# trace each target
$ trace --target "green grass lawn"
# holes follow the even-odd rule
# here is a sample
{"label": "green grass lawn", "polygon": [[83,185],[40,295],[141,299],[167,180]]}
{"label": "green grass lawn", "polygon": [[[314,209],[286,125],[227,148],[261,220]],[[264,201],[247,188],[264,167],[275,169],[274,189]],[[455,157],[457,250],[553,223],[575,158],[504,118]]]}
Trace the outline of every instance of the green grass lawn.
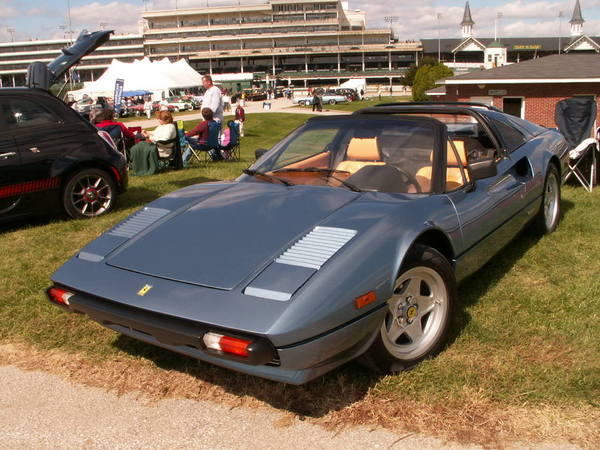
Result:
{"label": "green grass lawn", "polygon": [[[336,408],[341,395],[358,402],[369,392],[386,405],[409,400],[420,408],[451,404],[460,415],[476,398],[497,404],[499,409],[518,407],[580,408],[600,413],[600,189],[589,195],[581,187],[565,186],[563,190],[563,219],[556,232],[541,238],[531,233],[523,234],[460,287],[449,344],[441,354],[410,371],[383,377],[367,373],[355,364],[349,364],[302,388],[276,387],[272,383],[239,375],[228,371],[200,365],[197,373],[219,373],[211,380],[235,393],[241,384],[259,386],[252,395],[261,390],[273,390],[270,396],[281,395],[272,404],[286,406],[296,394],[322,408]],[[43,295],[51,274],[82,246],[148,202],[171,191],[194,183],[233,178],[253,162],[253,149],[260,147],[267,148],[307,119],[306,115],[282,114],[256,114],[248,117],[242,148],[242,161],[234,163],[195,163],[191,168],[147,177],[132,177],[129,190],[120,200],[115,212],[95,220],[70,220],[60,217],[37,219],[26,224],[13,224],[0,229],[0,248],[4,256],[0,261],[0,343],[26,343],[42,350],[55,349],[86,355],[92,361],[130,359],[135,364],[148,357],[163,369],[186,372],[191,363],[189,359],[150,346],[125,339],[81,316],[67,313],[49,304]]]}

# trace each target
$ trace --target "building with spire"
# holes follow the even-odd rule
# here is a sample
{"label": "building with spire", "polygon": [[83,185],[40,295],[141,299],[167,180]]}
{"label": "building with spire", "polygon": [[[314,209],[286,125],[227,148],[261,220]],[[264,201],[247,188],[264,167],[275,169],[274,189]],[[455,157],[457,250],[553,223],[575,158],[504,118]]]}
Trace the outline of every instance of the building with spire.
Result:
{"label": "building with spire", "polygon": [[585,22],[582,16],[579,0],[577,0],[574,8],[573,15],[570,21],[571,29],[571,37],[580,37],[583,33],[583,23]]}
{"label": "building with spire", "polygon": [[471,16],[470,6],[468,0],[465,5],[464,13],[463,15],[463,19],[461,23],[462,37],[465,39],[471,37],[473,33],[472,30],[474,22]]}
{"label": "building with spire", "polygon": [[488,69],[526,60],[562,53],[600,53],[600,36],[588,36],[583,31],[584,22],[580,2],[576,0],[570,22],[571,28],[570,36],[542,37],[514,37],[506,38],[480,37],[473,34],[473,28],[475,24],[468,0],[465,4],[463,18],[460,23],[462,39],[422,39],[423,51],[423,56],[437,59],[439,46],[441,61],[457,73],[462,73],[474,70]]}

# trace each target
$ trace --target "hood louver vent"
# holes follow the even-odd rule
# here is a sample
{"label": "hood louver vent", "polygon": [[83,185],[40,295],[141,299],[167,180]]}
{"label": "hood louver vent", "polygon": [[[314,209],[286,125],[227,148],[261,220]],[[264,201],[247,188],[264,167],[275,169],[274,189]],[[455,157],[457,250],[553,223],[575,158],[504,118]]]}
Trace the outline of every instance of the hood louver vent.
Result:
{"label": "hood louver vent", "polygon": [[277,263],[303,267],[312,268],[317,270],[348,242],[356,235],[357,231],[349,229],[317,226],[309,233],[293,245],[278,258],[276,260]]}
{"label": "hood louver vent", "polygon": [[145,208],[117,226],[107,234],[126,238],[131,238],[170,212],[169,210],[160,208],[145,207]]}

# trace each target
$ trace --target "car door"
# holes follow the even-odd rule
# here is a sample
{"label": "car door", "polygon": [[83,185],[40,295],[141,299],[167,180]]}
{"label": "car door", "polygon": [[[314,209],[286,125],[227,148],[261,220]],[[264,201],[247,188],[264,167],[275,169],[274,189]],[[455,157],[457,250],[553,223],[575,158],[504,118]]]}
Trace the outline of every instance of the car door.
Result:
{"label": "car door", "polygon": [[1,107],[5,122],[7,137],[15,143],[19,161],[19,170],[13,176],[13,183],[18,184],[22,202],[33,208],[37,208],[33,203],[41,202],[39,206],[51,206],[45,201],[51,198],[47,195],[56,191],[60,184],[60,179],[53,167],[54,163],[76,138],[76,132],[69,125],[65,124],[58,112],[47,103],[43,102],[43,97],[33,96],[2,96]]}
{"label": "car door", "polygon": [[[20,190],[18,186],[21,181],[19,152],[16,145],[14,138],[6,129],[1,106],[0,108],[0,218],[7,216],[13,211],[19,203],[20,199]],[[0,105],[2,100],[0,97]]]}
{"label": "car door", "polygon": [[523,213],[526,203],[525,195],[530,174],[522,160],[514,160],[505,149],[498,146],[500,141],[496,141],[496,155],[502,155],[495,159],[496,174],[470,183],[466,183],[460,188],[446,194],[453,203],[459,218],[463,241],[463,248],[459,256],[462,260],[459,266],[459,278],[466,276],[481,267],[499,250],[508,243],[530,218],[527,214]]}

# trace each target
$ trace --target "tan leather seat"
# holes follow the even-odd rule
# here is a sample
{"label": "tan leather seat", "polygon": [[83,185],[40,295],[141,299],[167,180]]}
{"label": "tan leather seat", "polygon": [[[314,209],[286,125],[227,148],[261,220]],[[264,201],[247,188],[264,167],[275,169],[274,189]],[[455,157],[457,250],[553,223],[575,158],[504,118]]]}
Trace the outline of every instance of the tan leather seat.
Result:
{"label": "tan leather seat", "polygon": [[[469,181],[469,175],[467,169],[467,153],[464,141],[458,140],[453,140],[452,142],[456,148],[460,161],[457,161],[456,156],[449,142],[447,148],[446,186],[446,190],[453,190],[463,185],[464,184],[463,177],[461,170],[461,166],[462,166],[466,180]],[[428,192],[431,188],[432,166],[426,166],[419,169],[416,175],[416,178],[420,185],[423,192]],[[430,160],[433,156],[433,151],[430,158]]]}
{"label": "tan leather seat", "polygon": [[353,173],[368,165],[385,165],[385,162],[381,161],[381,157],[379,151],[376,137],[370,138],[359,138],[355,137],[350,140],[346,153],[346,160],[340,162],[336,168],[338,170]]}

